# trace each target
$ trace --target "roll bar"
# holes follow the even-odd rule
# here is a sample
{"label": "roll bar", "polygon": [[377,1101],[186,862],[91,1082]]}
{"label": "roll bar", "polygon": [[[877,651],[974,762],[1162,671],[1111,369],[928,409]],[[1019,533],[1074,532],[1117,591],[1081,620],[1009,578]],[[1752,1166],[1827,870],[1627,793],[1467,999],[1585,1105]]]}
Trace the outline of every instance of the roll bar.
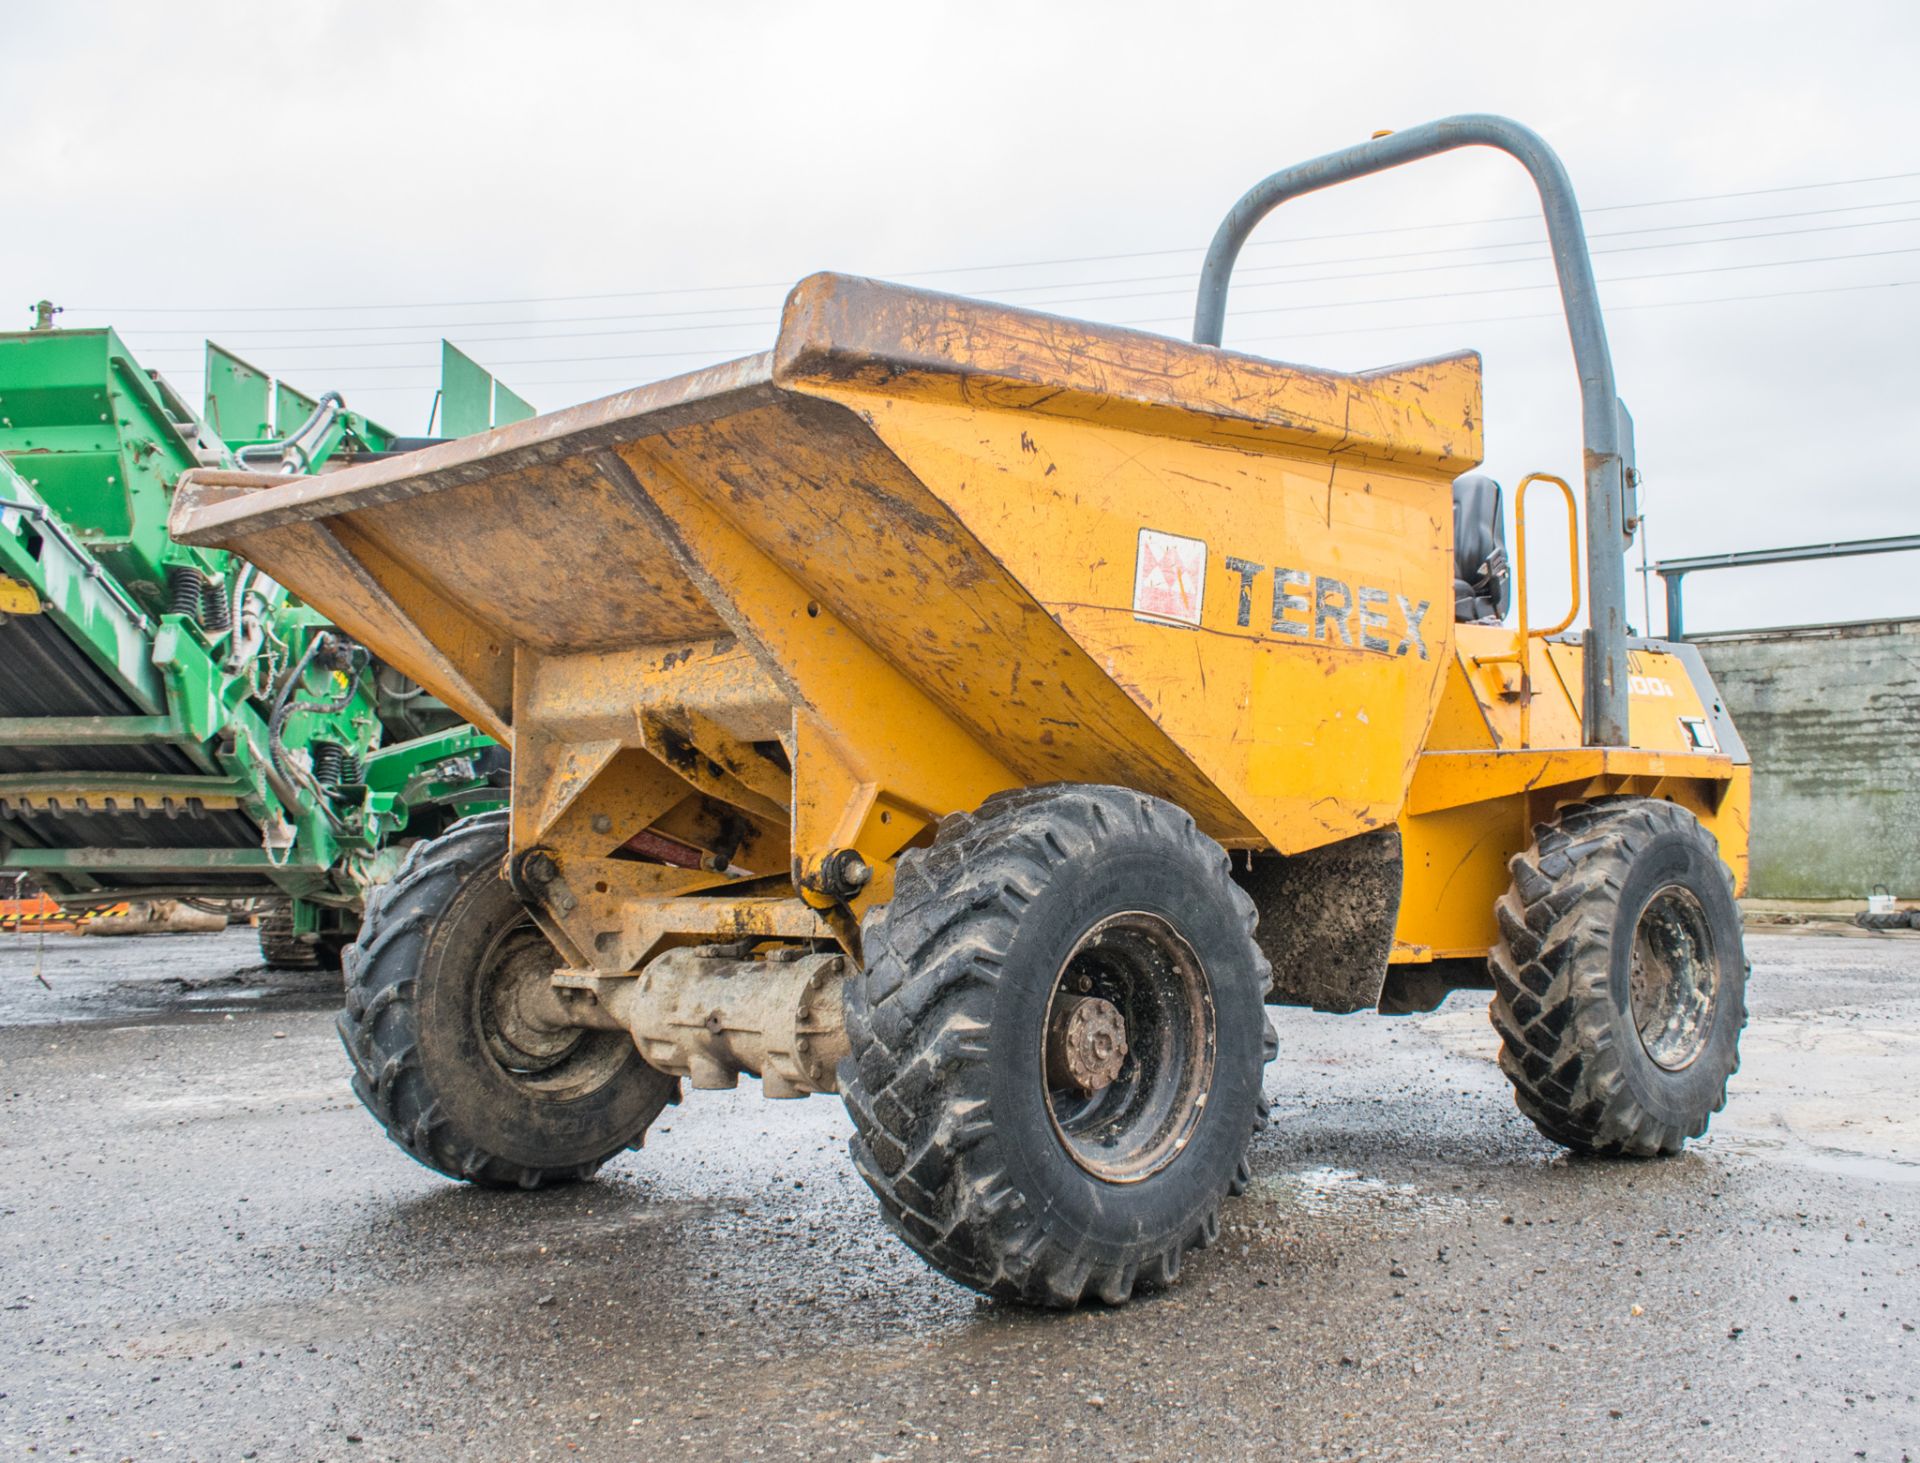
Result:
{"label": "roll bar", "polygon": [[1579,378],[1582,398],[1589,620],[1585,641],[1584,736],[1588,746],[1628,744],[1628,706],[1625,548],[1639,520],[1629,493],[1637,480],[1632,461],[1631,421],[1620,404],[1584,230],[1571,182],[1557,155],[1537,133],[1505,117],[1467,113],[1391,133],[1274,173],[1243,195],[1222,221],[1208,250],[1196,300],[1194,340],[1201,345],[1221,345],[1229,281],[1238,255],[1255,226],[1281,204],[1296,197],[1459,148],[1484,145],[1508,153],[1529,171],[1540,197]]}

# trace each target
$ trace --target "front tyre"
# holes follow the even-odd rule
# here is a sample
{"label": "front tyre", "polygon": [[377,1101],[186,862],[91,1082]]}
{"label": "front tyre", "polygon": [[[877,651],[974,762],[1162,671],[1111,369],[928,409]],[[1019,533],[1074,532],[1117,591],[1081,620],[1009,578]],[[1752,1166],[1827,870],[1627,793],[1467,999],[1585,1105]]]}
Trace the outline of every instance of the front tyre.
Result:
{"label": "front tyre", "polygon": [[1262,1002],[1271,974],[1253,939],[1254,907],[1230,878],[1226,854],[1174,805],[1119,787],[1060,785],[1000,794],[973,815],[945,819],[932,846],[901,855],[892,901],[868,915],[862,932],[867,964],[846,986],[850,1056],[841,1066],[840,1087],[856,1127],[852,1155],[892,1227],[920,1255],[953,1279],[995,1297],[1068,1307],[1090,1296],[1118,1305],[1140,1285],[1172,1284],[1185,1254],[1217,1238],[1221,1200],[1246,1184],[1248,1141],[1267,1119],[1261,1079],[1274,1045]]}
{"label": "front tyre", "polygon": [[437,839],[413,845],[397,877],[370,894],[358,942],[346,950],[347,1004],[337,1025],[353,1066],[353,1090],[394,1142],[416,1159],[446,1176],[492,1187],[533,1188],[590,1177],[610,1156],[639,1144],[646,1129],[677,1091],[677,1082],[644,1063],[626,1032],[552,1028],[527,1019],[559,959],[500,873],[508,845],[507,812],[501,810],[466,819]]}
{"label": "front tyre", "polygon": [[1501,1066],[1513,1084],[1518,1106],[1548,1138],[1578,1152],[1641,1157],[1677,1153],[1725,1104],[1727,1080],[1737,1068],[1747,969],[1733,881],[1710,834],[1682,807],[1652,799],[1622,798],[1565,807],[1510,864],[1514,883],[1495,906],[1502,937],[1489,959],[1496,992],[1490,1015],[1502,1039]]}

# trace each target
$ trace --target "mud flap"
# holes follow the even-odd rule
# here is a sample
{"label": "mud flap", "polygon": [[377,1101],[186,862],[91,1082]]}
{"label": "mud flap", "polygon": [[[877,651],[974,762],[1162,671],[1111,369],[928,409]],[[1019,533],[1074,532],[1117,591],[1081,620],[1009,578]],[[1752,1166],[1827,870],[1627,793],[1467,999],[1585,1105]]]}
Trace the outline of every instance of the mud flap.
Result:
{"label": "mud flap", "polygon": [[1296,855],[1255,855],[1249,866],[1236,859],[1233,876],[1253,900],[1260,916],[1255,938],[1274,969],[1268,1004],[1309,1006],[1322,1012],[1347,1013],[1378,1008],[1393,942],[1402,887],[1403,859],[1399,828],[1391,826]]}

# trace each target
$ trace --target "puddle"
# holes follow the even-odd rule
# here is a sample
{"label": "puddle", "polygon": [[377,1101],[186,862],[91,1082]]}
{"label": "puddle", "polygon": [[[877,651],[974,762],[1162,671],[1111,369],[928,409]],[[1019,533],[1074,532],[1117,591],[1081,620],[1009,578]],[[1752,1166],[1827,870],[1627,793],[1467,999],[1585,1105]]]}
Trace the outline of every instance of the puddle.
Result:
{"label": "puddle", "polygon": [[114,987],[112,994],[123,1007],[212,1014],[240,1013],[257,1010],[328,1010],[340,1004],[340,976],[333,972],[272,973],[263,968],[240,975],[199,982],[172,979],[148,984],[125,982]]}
{"label": "puddle", "polygon": [[1310,1218],[1411,1217],[1437,1213],[1458,1213],[1482,1203],[1462,1193],[1432,1191],[1415,1184],[1398,1183],[1349,1169],[1330,1167],[1315,1167],[1257,1178],[1249,1188],[1249,1197]]}
{"label": "puddle", "polygon": [[[1708,1135],[1690,1147],[1701,1156],[1796,1166],[1869,1182],[1920,1183],[1920,1050],[1920,1022],[1913,1001],[1871,1006],[1839,1005],[1750,1020],[1742,1037],[1740,1070],[1730,1079],[1728,1106],[1713,1118]],[[1417,1020],[1420,1030],[1455,1056],[1491,1061],[1498,1045],[1480,1012],[1444,1012]]]}
{"label": "puddle", "polygon": [[174,1115],[218,1114],[238,1111],[253,1112],[297,1106],[325,1106],[339,1103],[351,1097],[351,1090],[344,1077],[323,1087],[275,1087],[256,1089],[225,1088],[187,1094],[156,1097],[125,1096],[118,1103],[131,1114]]}
{"label": "puddle", "polygon": [[1895,1158],[1837,1149],[1807,1142],[1793,1136],[1773,1137],[1750,1133],[1734,1132],[1719,1134],[1711,1133],[1693,1145],[1693,1151],[1708,1156],[1756,1162],[1783,1162],[1838,1176],[1879,1183],[1920,1184],[1920,1164]]}
{"label": "puddle", "polygon": [[214,934],[171,934],[115,940],[75,936],[0,937],[0,1027],[155,1020],[173,1016],[189,1019],[242,1013],[332,1009],[341,1001],[342,981],[337,971],[281,972],[262,967],[253,930],[237,927]]}

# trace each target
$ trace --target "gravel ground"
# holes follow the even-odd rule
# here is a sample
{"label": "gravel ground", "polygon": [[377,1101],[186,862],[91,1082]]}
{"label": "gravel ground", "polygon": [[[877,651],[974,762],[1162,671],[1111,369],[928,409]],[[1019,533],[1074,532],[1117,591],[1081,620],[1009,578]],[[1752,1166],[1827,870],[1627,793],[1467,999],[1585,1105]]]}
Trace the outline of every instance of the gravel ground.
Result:
{"label": "gravel ground", "polygon": [[1267,1079],[1277,1118],[1255,1151],[1256,1184],[1176,1291],[1117,1310],[1045,1316],[982,1302],[926,1269],[885,1233],[846,1158],[847,1120],[832,1099],[769,1105],[754,1089],[694,1095],[596,1183],[552,1194],[485,1194],[442,1181],[389,1145],[351,1097],[330,1019],[337,977],[280,979],[256,968],[250,931],[131,940],[0,938],[0,1447],[80,1458],[1050,1457],[1905,1459],[1920,1449],[1920,936],[1753,935],[1753,1019],[1730,1107],[1686,1157],[1652,1164],[1567,1160],[1518,1117],[1497,1068],[1482,996],[1401,1020],[1277,1012],[1283,1048]]}

